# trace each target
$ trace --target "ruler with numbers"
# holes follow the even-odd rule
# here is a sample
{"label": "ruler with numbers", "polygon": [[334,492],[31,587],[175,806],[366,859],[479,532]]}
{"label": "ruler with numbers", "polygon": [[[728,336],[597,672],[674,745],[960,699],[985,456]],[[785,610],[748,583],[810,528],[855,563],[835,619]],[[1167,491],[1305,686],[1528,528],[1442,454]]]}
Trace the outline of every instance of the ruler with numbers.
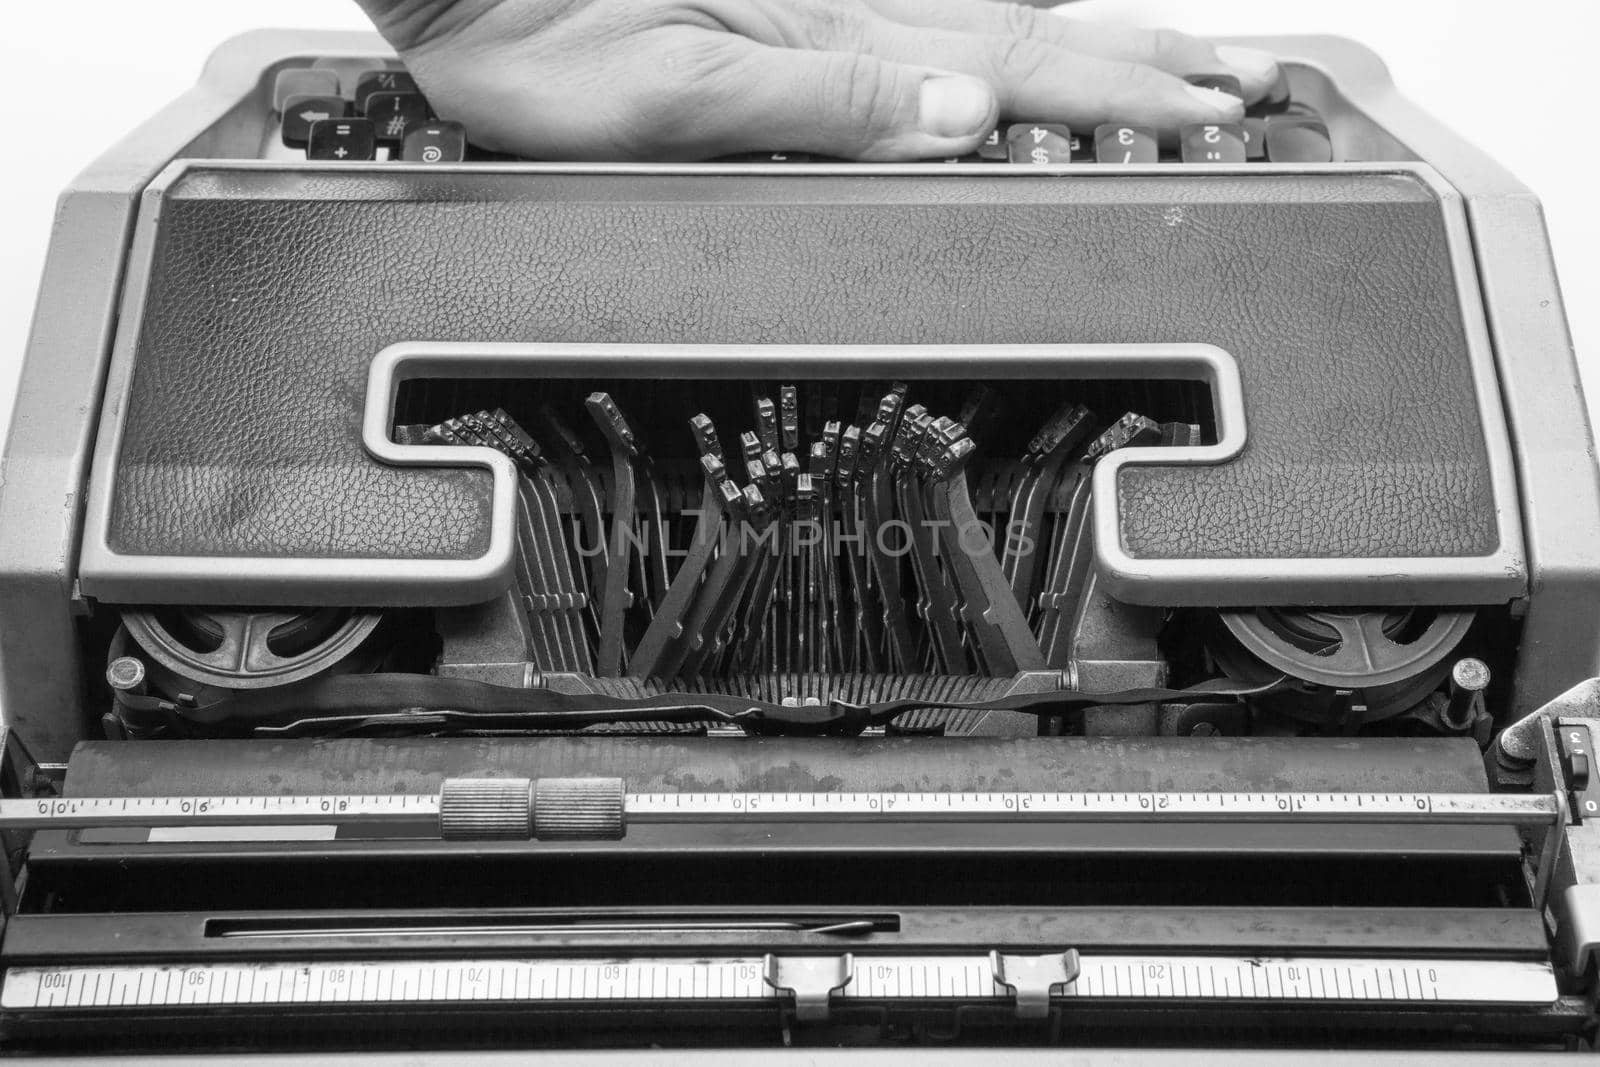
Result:
{"label": "ruler with numbers", "polygon": [[[1080,821],[1416,821],[1519,825],[1549,824],[1558,817],[1558,801],[1552,795],[1387,793],[1013,792],[736,792],[618,793],[616,818],[621,822],[869,820],[955,821],[977,819]],[[62,829],[124,825],[155,827],[189,826],[417,824],[439,819],[448,809],[438,793],[398,795],[196,796],[0,799],[0,828],[25,830]]]}
{"label": "ruler with numbers", "polygon": [[[40,1012],[127,1008],[289,1007],[294,1005],[627,1002],[660,1001],[777,1001],[781,994],[767,978],[769,961],[761,956],[704,959],[528,960],[286,962],[11,968],[0,987],[0,1010]],[[1080,1001],[1290,1001],[1333,1004],[1550,1005],[1559,995],[1548,964],[1508,961],[1083,955],[1075,980],[1052,990],[1053,996]],[[830,998],[837,1004],[866,1000],[1009,1001],[1012,991],[998,981],[992,956],[880,957],[857,955]]]}
{"label": "ruler with numbers", "polygon": [[1512,822],[1545,818],[1555,811],[1550,797],[1476,794],[1240,792],[1161,792],[770,792],[628,793],[625,810],[632,821],[671,821],[744,816],[766,818],[837,818],[842,817],[928,819],[996,816],[1049,819],[1265,819],[1272,820],[1365,819],[1387,821],[1424,817],[1434,821]]}

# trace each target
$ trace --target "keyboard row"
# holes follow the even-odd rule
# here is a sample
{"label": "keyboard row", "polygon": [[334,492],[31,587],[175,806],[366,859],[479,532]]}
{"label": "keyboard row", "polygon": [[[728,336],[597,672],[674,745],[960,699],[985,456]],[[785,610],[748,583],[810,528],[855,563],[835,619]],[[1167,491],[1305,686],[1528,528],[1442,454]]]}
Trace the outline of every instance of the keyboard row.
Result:
{"label": "keyboard row", "polygon": [[1111,123],[1099,126],[1089,138],[1077,135],[1064,125],[1045,123],[1013,123],[994,130],[975,155],[951,161],[1044,165],[1078,162],[1125,165],[1171,162],[1223,164],[1262,162],[1310,164],[1335,161],[1331,135],[1322,120],[1310,115],[1286,114],[1248,118],[1239,124],[1185,126],[1179,130],[1175,146],[1163,146],[1161,131],[1154,128]]}
{"label": "keyboard row", "polygon": [[[1333,162],[1337,157],[1328,127],[1315,113],[1282,97],[1259,105],[1240,123],[1185,126],[1175,139],[1152,127],[1110,123],[1084,136],[1059,123],[1012,122],[1000,124],[974,153],[945,162],[1044,165],[1088,162],[1119,165],[1177,162],[1199,164],[1242,164],[1258,162],[1312,164]],[[309,160],[353,162],[386,159],[426,164],[511,158],[472,149],[462,124],[438,119],[409,73],[389,68],[359,72],[347,94],[337,70],[314,68],[291,68],[278,73],[272,100],[284,145],[304,150]],[[834,162],[826,157],[779,151],[726,156],[725,162]],[[1238,82],[1223,76],[1198,76],[1189,80],[1218,92],[1238,95]]]}
{"label": "keyboard row", "polygon": [[274,84],[273,108],[280,121],[280,138],[287,147],[304,149],[308,159],[335,161],[372,161],[385,154],[387,158],[420,163],[462,162],[467,156],[467,133],[459,123],[438,120],[410,74],[389,68],[360,72],[347,97],[337,70],[318,68],[293,68],[280,71]]}

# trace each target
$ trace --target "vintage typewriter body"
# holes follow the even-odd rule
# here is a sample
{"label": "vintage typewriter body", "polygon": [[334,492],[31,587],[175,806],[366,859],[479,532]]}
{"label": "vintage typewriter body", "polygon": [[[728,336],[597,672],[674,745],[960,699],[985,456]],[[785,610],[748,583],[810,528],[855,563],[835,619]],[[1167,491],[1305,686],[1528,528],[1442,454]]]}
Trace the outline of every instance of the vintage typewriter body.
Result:
{"label": "vintage typewriter body", "polygon": [[227,44],[192,92],[111,151],[62,200],[0,485],[0,669],[10,854],[0,1027],[15,1050],[271,1047],[317,1055],[362,1048],[930,1045],[1581,1049],[1592,1039],[1599,909],[1589,727],[1600,697],[1600,487],[1538,203],[1492,163],[1399,99],[1374,56],[1334,38],[1261,41],[1287,58],[1287,84],[1239,130],[1079,131],[1008,122],[974,159],[887,166],[772,157],[690,165],[585,165],[486,158],[434,117],[375,37],[260,33]]}

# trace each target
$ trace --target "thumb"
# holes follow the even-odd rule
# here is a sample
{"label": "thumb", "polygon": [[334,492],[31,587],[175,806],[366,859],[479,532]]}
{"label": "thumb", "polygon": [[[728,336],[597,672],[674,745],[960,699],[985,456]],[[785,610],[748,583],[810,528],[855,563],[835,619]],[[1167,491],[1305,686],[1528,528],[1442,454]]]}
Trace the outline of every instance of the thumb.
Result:
{"label": "thumb", "polygon": [[788,149],[859,159],[890,161],[948,157],[974,151],[998,118],[998,98],[990,86],[980,78],[923,67],[898,64],[865,54],[772,48],[749,42],[729,69],[726,83],[738,87],[717,112],[717,140],[739,146],[735,150]]}

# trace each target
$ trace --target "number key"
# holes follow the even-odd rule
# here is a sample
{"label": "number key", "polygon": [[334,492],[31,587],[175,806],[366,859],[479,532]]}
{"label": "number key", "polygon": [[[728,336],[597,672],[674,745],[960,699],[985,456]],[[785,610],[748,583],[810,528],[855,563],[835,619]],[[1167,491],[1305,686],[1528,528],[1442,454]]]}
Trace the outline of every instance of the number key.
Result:
{"label": "number key", "polygon": [[1045,165],[1072,162],[1074,138],[1069,128],[1058,124],[1039,123],[1035,124],[1014,124],[1007,129],[1006,139],[1010,163]]}
{"label": "number key", "polygon": [[1157,133],[1152,128],[1109,124],[1098,127],[1095,137],[1096,158],[1100,163],[1123,164],[1140,164],[1155,163],[1159,161],[1159,142]]}
{"label": "number key", "polygon": [[367,118],[373,123],[379,142],[402,143],[407,134],[428,121],[429,108],[422,94],[401,92],[380,92],[370,93],[367,98],[366,111]]}
{"label": "number key", "polygon": [[1225,164],[1241,164],[1247,162],[1247,152],[1244,129],[1240,124],[1223,125],[1204,125],[1185,127],[1181,133],[1182,156],[1184,163]]}

